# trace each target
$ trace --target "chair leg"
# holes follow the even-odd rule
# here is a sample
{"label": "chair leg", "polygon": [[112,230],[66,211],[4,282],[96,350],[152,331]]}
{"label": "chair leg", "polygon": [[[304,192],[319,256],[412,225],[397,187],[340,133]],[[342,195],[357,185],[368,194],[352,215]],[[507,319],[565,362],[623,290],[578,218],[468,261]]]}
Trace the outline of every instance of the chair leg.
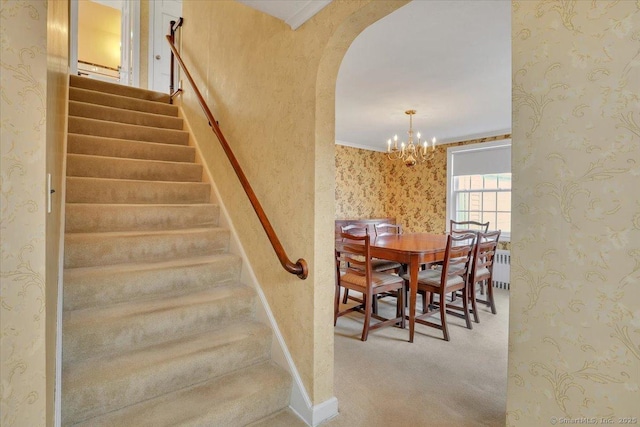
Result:
{"label": "chair leg", "polygon": [[[336,287],[334,299],[334,327],[336,326],[337,322],[338,315],[340,302],[340,286],[336,284]],[[346,293],[347,289],[345,289]]]}
{"label": "chair leg", "polygon": [[343,298],[342,303],[345,304],[348,302],[348,296],[349,290],[345,288],[345,290]]}
{"label": "chair leg", "polygon": [[407,328],[406,327],[405,312],[404,307],[405,309],[404,296],[405,292],[404,289],[404,285],[403,288],[397,290],[397,313],[396,317],[400,317],[401,319],[400,327],[403,329]]}
{"label": "chair leg", "polygon": [[427,300],[428,299],[429,293],[425,291],[418,291],[422,296],[422,312],[425,313],[427,312],[428,303]]}
{"label": "chair leg", "polygon": [[497,313],[495,305],[493,290],[493,287],[491,283],[487,283],[487,297],[490,303],[491,310],[492,314],[496,314]]}
{"label": "chair leg", "polygon": [[462,295],[463,303],[463,308],[466,325],[468,329],[472,329],[472,324],[470,318],[468,302],[469,304],[469,298],[466,297],[468,290],[469,289],[465,288],[464,287]]}
{"label": "chair leg", "polygon": [[366,341],[368,337],[368,333],[371,320],[372,308],[372,304],[368,296],[363,295],[363,299],[365,306],[365,316],[362,336],[360,341]]}
{"label": "chair leg", "polygon": [[476,295],[476,291],[475,284],[470,282],[469,286],[469,290],[468,295],[471,302],[474,317],[474,321],[479,324],[479,316],[477,308]]}
{"label": "chair leg", "polygon": [[450,341],[449,337],[448,328],[446,321],[446,301],[444,292],[439,294],[440,298],[440,303],[439,301],[440,309],[440,314],[442,329],[445,341]]}

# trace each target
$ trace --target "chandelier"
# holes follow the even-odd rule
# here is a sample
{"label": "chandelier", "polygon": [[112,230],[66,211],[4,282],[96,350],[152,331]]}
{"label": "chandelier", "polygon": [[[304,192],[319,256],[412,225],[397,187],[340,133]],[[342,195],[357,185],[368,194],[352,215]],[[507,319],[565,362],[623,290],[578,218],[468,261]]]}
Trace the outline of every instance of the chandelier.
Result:
{"label": "chandelier", "polygon": [[436,137],[433,138],[431,145],[426,141],[422,142],[420,133],[416,133],[417,139],[417,144],[414,145],[412,123],[412,118],[416,111],[417,110],[408,110],[404,112],[410,117],[410,125],[408,133],[408,140],[406,144],[403,140],[399,149],[398,146],[398,137],[396,134],[393,139],[393,147],[391,138],[387,142],[387,157],[391,160],[402,160],[406,166],[411,167],[420,162],[424,162],[433,158],[435,149]]}

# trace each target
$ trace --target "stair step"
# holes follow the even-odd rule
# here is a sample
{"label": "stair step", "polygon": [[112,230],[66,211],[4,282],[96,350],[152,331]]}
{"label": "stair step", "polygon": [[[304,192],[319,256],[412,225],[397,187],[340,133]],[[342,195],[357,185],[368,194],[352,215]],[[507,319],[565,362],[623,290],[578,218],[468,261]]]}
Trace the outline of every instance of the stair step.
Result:
{"label": "stair step", "polygon": [[254,321],[245,321],[211,332],[187,337],[117,356],[90,359],[73,364],[66,370],[62,380],[64,385],[62,424],[68,425],[168,393],[265,361],[270,356],[271,329]]}
{"label": "stair step", "polygon": [[137,404],[103,416],[90,419],[77,425],[82,427],[123,426],[159,426],[163,425],[178,426],[243,426],[258,420],[287,406],[291,387],[291,377],[283,369],[270,362],[265,362],[188,388]]}
{"label": "stair step", "polygon": [[112,83],[102,81],[73,75],[70,75],[70,86],[73,87],[86,89],[123,96],[170,104],[170,98],[169,94],[151,91],[144,89]]}
{"label": "stair step", "polygon": [[188,131],[136,125],[82,117],[69,116],[68,125],[68,132],[73,133],[107,137],[112,138],[171,144],[188,145],[189,136]]}
{"label": "stair step", "polygon": [[137,263],[64,269],[64,311],[107,305],[148,298],[152,296],[171,293],[197,291],[207,288],[227,285],[239,278],[242,260],[236,255],[226,253],[209,256],[182,258],[173,260],[149,263]]}
{"label": "stair step", "polygon": [[229,242],[229,230],[222,228],[195,228],[195,229],[130,232],[74,233],[65,233],[64,268],[73,268],[136,262],[149,262],[194,256],[211,255],[227,251]]}
{"label": "stair step", "polygon": [[78,101],[113,107],[123,109],[158,114],[175,117],[178,117],[178,107],[175,105],[118,95],[92,90],[75,87],[69,87],[69,99],[73,101]]}
{"label": "stair step", "polygon": [[182,145],[119,139],[97,136],[68,133],[67,152],[75,154],[84,154],[137,159],[158,160],[181,162],[195,162],[195,147]]}
{"label": "stair step", "polygon": [[309,425],[305,422],[288,407],[277,412],[255,422],[249,424],[245,427],[306,427]]}
{"label": "stair step", "polygon": [[126,352],[177,339],[182,336],[192,335],[218,329],[255,316],[255,290],[245,286],[234,284],[200,291],[146,300],[140,300],[96,308],[90,308],[65,312],[63,318],[63,363],[65,368],[78,361],[99,356],[107,358]]}
{"label": "stair step", "polygon": [[116,231],[134,231],[169,229],[180,229],[197,227],[214,226],[218,225],[219,207],[213,204],[110,204],[84,203],[67,203],[65,211],[65,231],[69,233]]}
{"label": "stair step", "polygon": [[81,117],[90,118],[113,122],[143,126],[181,130],[183,127],[183,119],[178,117],[173,117],[151,113],[135,111],[106,106],[90,103],[75,101],[69,101],[69,117]]}
{"label": "stair step", "polygon": [[174,203],[178,204],[193,203],[208,203],[210,196],[210,185],[202,182],[195,183],[125,180],[82,177],[66,177],[66,203],[122,203],[126,204],[137,203],[159,204]]}
{"label": "stair step", "polygon": [[191,182],[202,182],[202,165],[194,163],[174,162],[140,159],[130,159],[79,154],[67,154],[67,176],[74,176],[139,180],[162,181]]}

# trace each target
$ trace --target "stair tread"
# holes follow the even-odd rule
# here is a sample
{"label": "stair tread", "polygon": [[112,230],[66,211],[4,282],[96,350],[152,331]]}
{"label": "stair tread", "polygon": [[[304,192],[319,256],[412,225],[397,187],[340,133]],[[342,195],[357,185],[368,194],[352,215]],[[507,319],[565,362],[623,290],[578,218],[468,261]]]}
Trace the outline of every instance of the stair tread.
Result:
{"label": "stair tread", "polygon": [[131,203],[100,203],[78,202],[66,202],[65,205],[81,206],[102,207],[108,207],[115,206],[119,208],[125,208],[129,207],[138,208],[156,208],[171,207],[169,208],[178,207],[218,207],[218,203],[154,203],[143,204]]}
{"label": "stair tread", "polygon": [[[165,128],[127,123],[117,122],[106,120],[98,119],[90,117],[78,116],[70,115],[69,118],[88,122],[98,124],[111,124],[119,127],[120,126],[130,128],[138,128],[143,130],[148,129],[156,130],[168,133],[173,133],[186,135],[189,132],[186,130]],[[85,135],[84,133],[72,132],[68,132],[71,133]]]}
{"label": "stair tread", "polygon": [[117,122],[77,116],[69,116],[68,132],[76,134],[99,136],[121,139],[127,139],[140,141],[166,143],[181,145],[188,145],[189,135],[188,131],[184,130],[164,128]]}
{"label": "stair tread", "polygon": [[164,261],[110,265],[102,267],[96,266],[69,268],[64,270],[65,287],[64,292],[64,307],[65,311],[106,305],[167,294],[177,291],[188,292],[194,290],[207,289],[236,282],[241,270],[241,259],[236,255],[228,253],[221,253],[216,255],[172,259]]}
{"label": "stair tread", "polygon": [[67,176],[93,177],[123,179],[130,179],[143,181],[184,182],[202,182],[202,165],[197,163],[175,162],[165,160],[143,159],[132,159],[120,157],[103,156],[87,154],[77,154],[69,153],[67,157]]}
{"label": "stair tread", "polygon": [[215,232],[226,232],[227,228],[216,226],[209,227],[194,227],[182,229],[160,230],[141,230],[119,231],[82,232],[69,232],[65,234],[73,239],[79,239],[97,237],[95,236],[106,238],[115,237],[131,237],[152,236],[171,235],[194,234],[214,231]]}
{"label": "stair tread", "polygon": [[178,107],[172,104],[144,99],[126,96],[105,92],[79,87],[70,86],[70,100],[84,102],[89,102],[85,99],[91,99],[93,104],[114,106],[113,104],[119,105],[117,108],[137,110],[137,108],[142,108],[144,111],[151,112],[148,110],[163,111],[163,113],[157,113],[175,117],[178,117]]}
{"label": "stair tread", "polygon": [[102,355],[66,366],[63,380],[69,392],[64,396],[63,404],[67,411],[64,417],[72,420],[96,416],[150,398],[210,379],[268,360],[270,352],[271,330],[264,324],[251,320],[246,320],[209,331],[176,339],[144,348],[106,357]]}
{"label": "stair tread", "polygon": [[129,377],[132,372],[141,369],[149,369],[152,364],[168,363],[174,359],[185,358],[192,354],[216,347],[222,346],[230,342],[237,341],[254,335],[271,333],[270,329],[262,323],[252,320],[229,324],[214,330],[187,336],[182,336],[177,339],[152,345],[117,355],[112,355],[108,357],[98,356],[76,362],[71,366],[65,366],[65,381],[69,384],[87,383],[94,382],[96,377],[108,377],[112,380]]}
{"label": "stair tread", "polygon": [[305,422],[289,408],[286,408],[248,425],[245,427],[306,427],[309,425]]}
{"label": "stair tread", "polygon": [[201,167],[201,165],[197,163],[193,162],[185,162],[165,160],[147,159],[131,158],[127,158],[111,156],[107,156],[95,154],[77,153],[68,153],[67,156],[70,157],[75,157],[81,159],[88,159],[111,160],[121,162],[127,162],[132,164],[145,162],[172,166],[185,167]]}
{"label": "stair tread", "polygon": [[[125,179],[111,178],[92,177],[74,176],[67,176],[66,179],[81,180],[94,180],[98,182],[102,182],[113,181],[122,182],[134,185],[136,184],[145,183],[143,184],[153,183],[171,185],[181,185],[204,186],[208,186],[209,184],[205,182],[192,182],[170,181],[144,180]],[[73,201],[68,203],[74,203]]]}
{"label": "stair tread", "polygon": [[222,258],[227,258],[230,260],[238,259],[237,255],[228,253],[215,254],[200,256],[194,256],[183,258],[175,258],[168,260],[128,263],[100,266],[91,266],[68,268],[64,268],[64,276],[67,279],[86,274],[93,274],[98,273],[108,275],[121,271],[128,272],[143,270],[166,269],[164,268],[180,267],[204,264],[214,262]]}
{"label": "stair tread", "polygon": [[68,202],[66,206],[65,232],[92,232],[173,229],[185,229],[195,227],[202,227],[219,226],[219,205],[212,203],[143,204],[87,203],[76,203]]}
{"label": "stair tread", "polygon": [[189,306],[202,305],[230,298],[243,300],[255,296],[255,291],[251,288],[237,282],[214,288],[184,293],[170,293],[138,300],[122,302],[103,307],[95,307],[79,309],[66,312],[63,321],[65,328],[74,327],[80,328],[85,333],[90,326],[104,325],[107,319],[111,319],[112,323],[127,323],[132,316],[151,314]]}
{"label": "stair tread", "polygon": [[[85,421],[79,426],[96,426],[130,425],[141,426],[178,425],[243,425],[247,424],[286,407],[291,385],[290,375],[272,362],[263,362],[199,384],[170,393],[97,417]],[[251,412],[241,403],[251,405]]]}
{"label": "stair tread", "polygon": [[168,104],[170,101],[170,96],[165,93],[129,86],[78,76],[70,75],[70,87],[89,89],[105,93],[115,94],[136,99],[143,99],[155,102],[164,103]]}
{"label": "stair tread", "polygon": [[[179,151],[195,151],[195,147],[191,146],[171,143],[146,141],[133,139],[119,138],[104,136],[93,135],[81,133],[69,132],[68,135],[69,138],[79,138],[87,140],[93,140],[97,142],[101,142],[105,140],[109,142],[122,144],[127,143],[136,145],[143,147],[155,148],[162,147]],[[87,154],[85,153],[67,152],[73,154]]]}
{"label": "stair tread", "polygon": [[183,118],[150,112],[140,111],[82,101],[69,100],[69,116],[73,117],[92,118],[115,123],[131,124],[148,127],[152,127],[164,129],[175,129],[182,130],[183,126]]}
{"label": "stair tread", "polygon": [[118,203],[137,204],[173,203],[179,204],[188,203],[208,203],[211,199],[211,187],[209,183],[203,182],[186,182],[139,180],[67,176],[66,181],[67,188],[65,202],[102,203],[120,204]]}

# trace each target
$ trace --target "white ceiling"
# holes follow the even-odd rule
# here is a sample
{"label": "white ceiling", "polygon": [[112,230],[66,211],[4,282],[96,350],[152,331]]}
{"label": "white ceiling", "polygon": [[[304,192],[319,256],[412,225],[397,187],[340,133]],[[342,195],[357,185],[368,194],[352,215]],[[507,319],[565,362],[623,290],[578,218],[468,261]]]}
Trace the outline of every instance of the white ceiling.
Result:
{"label": "white ceiling", "polygon": [[[365,29],[354,41],[343,59],[336,84],[336,143],[376,150],[386,150],[386,141],[395,134],[404,140],[410,123],[404,110],[415,109],[414,129],[430,139],[434,135],[440,143],[511,133],[511,2],[504,0],[463,0],[457,1],[415,0]],[[257,3],[256,8],[286,21],[291,15],[296,5],[308,4],[309,0],[258,1],[242,0],[245,4]]]}

